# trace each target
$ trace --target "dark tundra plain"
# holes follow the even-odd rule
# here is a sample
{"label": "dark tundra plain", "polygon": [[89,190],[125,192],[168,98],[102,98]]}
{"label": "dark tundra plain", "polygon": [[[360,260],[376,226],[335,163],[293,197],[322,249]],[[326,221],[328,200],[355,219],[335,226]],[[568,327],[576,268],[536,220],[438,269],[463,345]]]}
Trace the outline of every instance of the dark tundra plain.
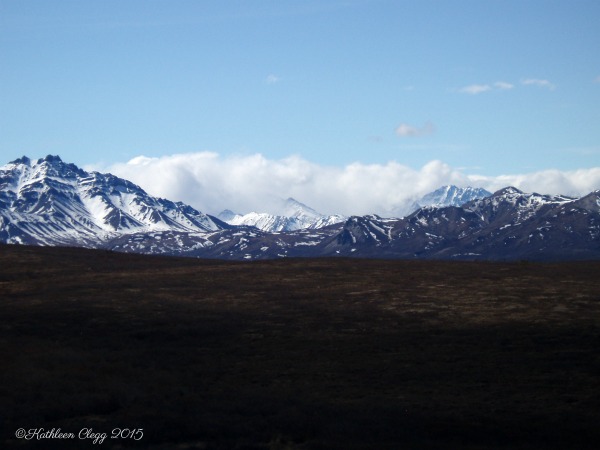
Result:
{"label": "dark tundra plain", "polygon": [[[439,449],[599,448],[600,437],[600,262],[550,264],[339,259],[288,259],[247,263],[133,255],[95,250],[0,245],[0,346],[2,365],[0,385],[1,448],[306,449]],[[56,429],[75,434],[75,439],[18,440],[14,433],[20,428]],[[114,428],[143,429],[142,439],[110,439]],[[109,434],[102,444],[76,438],[80,429]]]}

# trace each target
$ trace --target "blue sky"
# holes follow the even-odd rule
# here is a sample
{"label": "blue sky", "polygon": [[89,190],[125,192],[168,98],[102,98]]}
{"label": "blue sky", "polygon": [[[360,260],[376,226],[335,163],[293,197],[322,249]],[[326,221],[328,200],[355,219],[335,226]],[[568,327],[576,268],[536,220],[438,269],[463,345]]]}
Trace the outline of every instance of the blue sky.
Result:
{"label": "blue sky", "polygon": [[598,168],[600,161],[600,4],[597,0],[463,0],[326,0],[312,1],[52,0],[0,0],[0,164],[22,156],[39,157],[51,153],[82,166],[116,167],[136,157],[164,158],[174,155],[213,152],[226,161],[260,155],[272,163],[296,155],[313,165],[344,168],[354,164],[386,166],[394,162],[419,172],[431,161],[440,161],[466,176],[498,177],[504,175]]}

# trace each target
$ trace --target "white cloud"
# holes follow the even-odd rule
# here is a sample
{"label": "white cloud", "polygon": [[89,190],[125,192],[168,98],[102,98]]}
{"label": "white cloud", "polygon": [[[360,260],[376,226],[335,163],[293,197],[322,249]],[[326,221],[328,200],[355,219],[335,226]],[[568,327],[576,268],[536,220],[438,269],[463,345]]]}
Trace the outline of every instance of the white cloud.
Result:
{"label": "white cloud", "polygon": [[556,85],[547,80],[543,79],[525,79],[521,81],[521,84],[526,85],[531,85],[549,89],[550,90],[554,90],[556,89]]}
{"label": "white cloud", "polygon": [[459,92],[468,94],[475,95],[488,91],[492,89],[488,84],[474,84],[472,85],[466,86],[460,89]]}
{"label": "white cloud", "polygon": [[257,212],[273,212],[282,198],[293,197],[323,213],[338,213],[347,215],[376,213],[385,216],[401,215],[411,202],[443,185],[473,186],[485,188],[492,191],[511,185],[528,192],[582,195],[600,188],[600,167],[571,171],[551,170],[513,175],[489,176],[469,175],[440,161],[431,161],[418,170],[392,161],[382,164],[365,164],[357,162],[341,167],[319,165],[295,155],[275,161],[260,154],[224,157],[212,152],[200,152],[151,158],[139,156],[126,163],[115,164],[101,169],[132,181],[147,190],[150,194],[187,203],[204,212],[216,214],[227,208],[240,213]]}
{"label": "white cloud", "polygon": [[600,188],[600,167],[584,169],[569,171],[547,170],[530,173],[511,175],[502,175],[494,177],[469,176],[470,179],[489,190],[496,190],[508,186],[514,186],[526,192],[536,192],[544,194],[560,194],[576,196],[587,194],[592,191]]}
{"label": "white cloud", "polygon": [[472,95],[475,95],[490,91],[494,89],[505,90],[510,90],[514,88],[514,84],[504,81],[498,81],[492,84],[494,85],[486,84],[475,84],[469,85],[459,89],[459,92]]}
{"label": "white cloud", "polygon": [[417,137],[426,136],[432,134],[435,130],[435,126],[431,122],[427,122],[423,127],[415,127],[405,123],[401,123],[395,130],[396,134],[401,137]]}
{"label": "white cloud", "polygon": [[499,82],[494,83],[494,87],[495,87],[502,90],[509,90],[514,88],[514,85],[510,83],[502,81],[497,81]]}
{"label": "white cloud", "polygon": [[277,83],[281,81],[281,78],[278,76],[273,74],[269,74],[266,78],[265,80],[267,84],[273,84]]}

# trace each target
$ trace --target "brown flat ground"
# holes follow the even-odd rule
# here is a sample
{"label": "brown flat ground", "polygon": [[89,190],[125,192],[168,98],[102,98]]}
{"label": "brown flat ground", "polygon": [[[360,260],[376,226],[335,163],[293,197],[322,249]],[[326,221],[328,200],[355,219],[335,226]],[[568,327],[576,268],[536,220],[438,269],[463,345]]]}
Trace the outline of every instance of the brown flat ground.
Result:
{"label": "brown flat ground", "polygon": [[[77,249],[0,246],[0,432],[0,448],[137,448],[277,449],[598,448],[600,437],[600,262],[550,264],[359,260],[353,259],[302,259],[241,263],[140,256]],[[79,440],[20,441],[13,436],[19,427],[53,429],[77,434],[83,427],[110,434],[113,428],[144,428],[141,441],[108,438],[101,445]]]}

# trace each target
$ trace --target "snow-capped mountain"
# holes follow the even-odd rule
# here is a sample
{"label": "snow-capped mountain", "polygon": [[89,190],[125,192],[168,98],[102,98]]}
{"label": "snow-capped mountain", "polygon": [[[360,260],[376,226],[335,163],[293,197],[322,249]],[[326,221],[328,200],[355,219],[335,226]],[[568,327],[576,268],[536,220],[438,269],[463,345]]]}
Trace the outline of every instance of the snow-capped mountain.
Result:
{"label": "snow-capped mountain", "polygon": [[424,207],[405,218],[392,222],[362,218],[352,218],[346,223],[337,243],[342,247],[335,250],[341,254],[369,257],[413,258],[476,259],[526,259],[549,260],[572,259],[600,259],[600,190],[579,199],[567,197],[524,193],[515,188],[509,187],[496,192],[489,197],[469,202],[460,207]]}
{"label": "snow-capped mountain", "polygon": [[170,230],[186,232],[212,232],[228,226],[219,220],[197,211],[188,205],[150,196],[138,186],[128,181],[109,174],[89,173],[71,164],[66,164],[56,155],[33,161],[25,156],[0,168],[0,241],[10,243],[22,243],[48,245],[82,245],[95,247],[99,244],[124,234]]}
{"label": "snow-capped mountain", "polygon": [[236,214],[227,209],[218,215],[219,219],[224,221],[231,225],[241,226],[251,226],[267,232],[286,232],[304,229],[314,229],[346,221],[345,217],[338,215],[324,215],[305,205],[292,198],[289,198],[282,203],[279,214],[273,214],[252,212],[244,215]]}
{"label": "snow-capped mountain", "polygon": [[[262,231],[252,227],[235,227],[212,234],[203,242],[198,242],[197,248],[185,254],[204,257],[232,259],[265,259],[283,257],[310,257],[339,256],[373,258],[395,258],[515,260],[520,259],[545,260],[600,259],[600,190],[579,199],[525,193],[513,188],[505,188],[486,198],[469,202],[460,207],[425,207],[402,219],[387,219],[375,215],[350,217],[344,222],[317,229],[272,233]],[[130,238],[129,248],[118,247],[114,249],[133,251],[135,245]]]}
{"label": "snow-capped mountain", "polygon": [[[543,260],[600,259],[600,189],[580,198],[525,193],[509,186],[487,197],[470,201],[461,206],[423,207],[401,219],[388,219],[373,215],[351,217],[342,222],[316,225],[328,218],[291,199],[284,203],[281,218],[294,218],[305,227],[288,230],[278,226],[275,221],[233,225],[199,212],[187,205],[150,196],[138,186],[109,174],[89,173],[52,156],[33,161],[25,157],[0,167],[0,243],[85,246],[128,252],[242,260],[294,257],[346,256],[376,258],[415,258],[504,260],[527,259]],[[236,215],[230,212],[222,217],[232,222]]]}
{"label": "snow-capped mountain", "polygon": [[468,187],[462,188],[452,185],[446,185],[422,197],[417,203],[417,209],[420,207],[432,206],[436,207],[455,206],[461,206],[467,202],[488,197],[493,194],[482,188],[478,188]]}
{"label": "snow-capped mountain", "polygon": [[536,193],[526,194],[519,190],[513,187],[507,187],[496,192],[493,196],[473,201],[464,205],[465,209],[476,213],[487,219],[488,223],[493,223],[498,222],[503,224],[511,223],[512,225],[518,224],[536,216],[542,208],[562,205],[575,201],[576,198],[558,195],[543,195]]}

